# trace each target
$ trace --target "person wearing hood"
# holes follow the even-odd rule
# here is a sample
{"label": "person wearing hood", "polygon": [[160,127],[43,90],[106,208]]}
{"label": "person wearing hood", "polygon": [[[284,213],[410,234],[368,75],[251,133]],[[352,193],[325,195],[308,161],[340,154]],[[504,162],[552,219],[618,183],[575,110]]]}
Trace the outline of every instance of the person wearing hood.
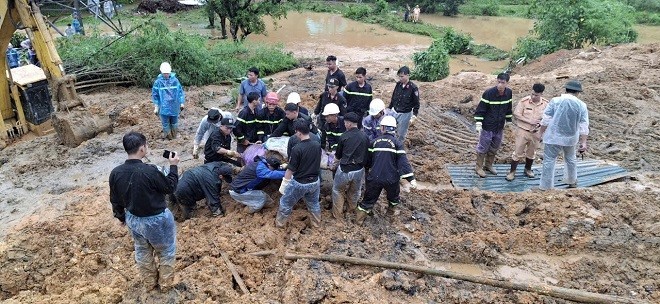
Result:
{"label": "person wearing hood", "polygon": [[236,201],[246,206],[249,213],[254,213],[260,211],[264,206],[273,202],[272,198],[268,194],[262,190],[269,184],[271,180],[280,180],[284,177],[286,165],[283,165],[281,157],[274,156],[276,153],[270,153],[265,156],[256,156],[252,162],[242,169],[234,179],[231,184],[230,196]]}
{"label": "person wearing hood", "polygon": [[154,114],[159,116],[161,120],[163,130],[164,138],[171,139],[176,138],[178,131],[178,119],[180,112],[184,107],[185,95],[180,83],[168,62],[163,62],[160,66],[160,73],[154,83],[152,89],[152,101],[154,104]]}

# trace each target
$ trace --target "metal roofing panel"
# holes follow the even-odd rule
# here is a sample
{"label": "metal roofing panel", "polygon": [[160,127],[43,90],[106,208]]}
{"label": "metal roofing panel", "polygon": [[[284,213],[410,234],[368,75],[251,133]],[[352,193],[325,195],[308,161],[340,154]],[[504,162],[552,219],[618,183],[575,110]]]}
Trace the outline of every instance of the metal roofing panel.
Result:
{"label": "metal roofing panel", "polygon": [[[500,192],[522,192],[539,186],[542,166],[538,165],[531,167],[535,174],[535,178],[529,178],[525,176],[523,172],[524,168],[519,166],[514,180],[510,182],[506,181],[505,177],[510,168],[510,164],[499,164],[493,165],[498,172],[497,176],[489,174],[484,178],[479,178],[474,171],[474,164],[468,164],[466,165],[448,165],[447,168],[451,177],[452,183],[456,188],[480,188],[478,189]],[[610,164],[600,160],[577,160],[578,183],[578,187],[588,187],[629,176],[628,172],[624,169],[616,165]],[[567,184],[563,182],[564,170],[564,161],[557,163],[555,167],[555,188],[568,188]]]}

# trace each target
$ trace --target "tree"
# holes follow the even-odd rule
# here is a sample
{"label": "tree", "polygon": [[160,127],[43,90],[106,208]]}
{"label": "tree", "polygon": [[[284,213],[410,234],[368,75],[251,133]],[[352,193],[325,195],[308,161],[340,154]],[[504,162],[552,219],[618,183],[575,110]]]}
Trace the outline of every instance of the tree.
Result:
{"label": "tree", "polygon": [[445,16],[454,16],[458,14],[459,10],[458,11],[459,6],[465,3],[465,0],[442,0],[441,2],[443,14]]}
{"label": "tree", "polygon": [[636,40],[637,34],[633,28],[632,8],[618,1],[605,0],[536,0],[531,10],[537,20],[533,29],[539,40],[546,41],[555,49],[571,49],[580,48],[587,44],[607,44],[632,42]]}
{"label": "tree", "polygon": [[254,33],[258,34],[265,33],[265,24],[261,17],[268,15],[272,17],[274,20],[278,20],[286,16],[286,6],[282,4],[282,0],[212,0],[216,4],[213,8],[220,17],[223,30],[223,36],[225,36],[224,30],[225,26],[225,19],[229,21],[229,29],[233,40],[237,42],[242,41],[250,34]]}

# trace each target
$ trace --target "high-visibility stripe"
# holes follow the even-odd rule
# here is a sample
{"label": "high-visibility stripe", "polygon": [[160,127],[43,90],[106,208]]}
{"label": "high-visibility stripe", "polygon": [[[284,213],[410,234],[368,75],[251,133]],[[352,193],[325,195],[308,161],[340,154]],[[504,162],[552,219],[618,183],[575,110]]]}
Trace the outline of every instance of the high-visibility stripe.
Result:
{"label": "high-visibility stripe", "polygon": [[503,101],[490,101],[486,99],[482,98],[481,97],[481,101],[488,104],[497,105],[501,105],[511,103],[512,101],[511,99]]}
{"label": "high-visibility stripe", "polygon": [[413,173],[410,173],[402,175],[399,177],[402,179],[413,176]]}
{"label": "high-visibility stripe", "polygon": [[365,93],[356,92],[348,91],[344,88],[344,92],[350,95],[354,95],[370,97],[374,95],[373,94]]}
{"label": "high-visibility stripe", "polygon": [[405,150],[397,150],[389,148],[368,148],[369,152],[389,152],[401,154],[406,154]]}
{"label": "high-visibility stripe", "polygon": [[509,114],[511,115],[506,115],[506,118],[512,118],[513,115]]}
{"label": "high-visibility stripe", "polygon": [[332,144],[330,148],[334,148],[338,146],[338,144],[333,144],[333,146]]}
{"label": "high-visibility stripe", "polygon": [[239,117],[236,118],[236,119],[241,122],[245,124],[250,124],[259,122],[257,120],[253,120],[247,121]]}
{"label": "high-visibility stripe", "polygon": [[328,131],[326,131],[327,134],[339,137],[344,133],[336,133]]}
{"label": "high-visibility stripe", "polygon": [[179,87],[177,86],[171,86],[169,87],[159,87],[158,90],[163,90],[176,89]]}
{"label": "high-visibility stripe", "polygon": [[360,211],[367,213],[371,212],[370,211],[366,209],[362,208],[359,206],[356,208]]}
{"label": "high-visibility stripe", "polygon": [[262,135],[266,133],[263,131],[259,131],[258,130],[257,135]]}
{"label": "high-visibility stripe", "polygon": [[237,140],[243,139],[245,137],[243,136],[239,136],[241,137],[237,137]]}
{"label": "high-visibility stripe", "polygon": [[281,119],[276,121],[264,120],[257,120],[257,122],[262,123],[274,124],[278,124],[283,120]]}
{"label": "high-visibility stripe", "polygon": [[480,116],[474,116],[474,119],[477,120],[483,120],[484,118]]}

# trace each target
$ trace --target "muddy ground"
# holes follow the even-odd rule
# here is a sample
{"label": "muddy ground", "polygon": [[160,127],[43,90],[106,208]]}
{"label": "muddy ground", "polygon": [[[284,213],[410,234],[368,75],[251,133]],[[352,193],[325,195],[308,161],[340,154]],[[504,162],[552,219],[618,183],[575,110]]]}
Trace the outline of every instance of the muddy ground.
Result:
{"label": "muddy ground", "polygon": [[[158,119],[153,115],[147,89],[115,88],[83,97],[98,111],[105,111],[116,120],[115,133],[101,135],[73,149],[56,144],[54,136],[28,137],[0,151],[0,299],[7,303],[436,303],[569,303],[560,299],[407,272],[306,260],[290,261],[281,258],[285,252],[336,254],[426,266],[517,282],[542,283],[660,303],[660,193],[658,173],[660,166],[659,96],[660,86],[660,44],[644,45],[633,44],[598,50],[562,51],[515,70],[510,83],[516,100],[528,94],[533,82],[546,83],[546,96],[558,95],[566,77],[581,79],[586,92],[580,97],[589,105],[591,124],[589,157],[617,163],[632,172],[629,179],[585,189],[500,194],[475,190],[449,189],[450,180],[444,165],[473,162],[476,138],[471,117],[483,90],[495,83],[494,76],[476,72],[464,72],[433,83],[419,83],[422,103],[418,122],[412,127],[406,145],[418,180],[427,183],[425,189],[403,194],[404,202],[396,215],[385,215],[383,202],[361,228],[354,225],[352,219],[336,221],[324,210],[322,229],[309,229],[305,207],[298,205],[286,229],[274,228],[275,205],[251,216],[225,193],[222,198],[228,216],[212,219],[201,201],[193,219],[179,224],[175,288],[166,293],[143,292],[134,260],[132,242],[125,226],[112,218],[107,183],[110,170],[125,159],[120,136],[130,129],[144,132],[150,140],[150,162],[165,164],[158,154],[165,148],[181,151],[183,170],[202,163],[191,158],[192,138],[198,122],[209,106],[234,107],[225,103],[228,87],[214,86],[187,89],[187,107],[181,116],[182,136],[174,141],[161,141]],[[310,71],[303,68],[270,76],[274,88],[286,84],[281,97],[294,90],[302,94],[305,106],[314,107],[310,94],[319,94],[325,74],[321,55]],[[367,58],[341,66],[349,75],[360,65],[366,66],[377,96],[389,101],[400,60]],[[251,294],[242,294],[221,256],[224,251],[235,265]],[[512,135],[509,130],[497,163],[507,163],[512,149]],[[275,255],[260,258],[248,253],[274,249]]]}

